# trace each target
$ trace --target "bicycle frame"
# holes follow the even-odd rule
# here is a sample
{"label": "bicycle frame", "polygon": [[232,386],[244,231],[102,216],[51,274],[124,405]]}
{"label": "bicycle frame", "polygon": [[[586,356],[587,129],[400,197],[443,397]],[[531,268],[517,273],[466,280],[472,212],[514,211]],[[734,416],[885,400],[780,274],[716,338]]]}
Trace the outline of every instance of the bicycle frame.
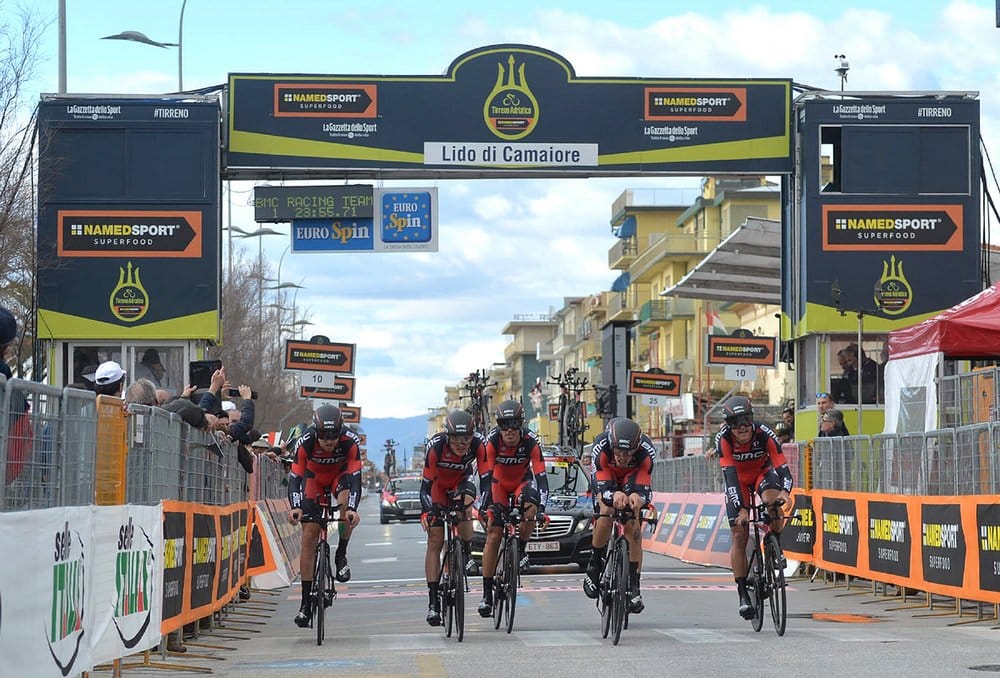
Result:
{"label": "bicycle frame", "polygon": [[769,509],[776,509],[785,504],[783,500],[771,503],[758,502],[756,493],[751,486],[749,511],[752,528],[752,543],[753,547],[748,564],[748,585],[754,598],[755,614],[751,620],[754,631],[759,633],[763,624],[763,603],[767,599],[776,632],[780,636],[784,635],[787,620],[786,605],[786,584],[784,572],[784,556],[776,533],[771,530],[771,522],[791,520],[797,518],[797,514],[786,516],[771,516]]}
{"label": "bicycle frame", "polygon": [[320,532],[317,543],[313,575],[313,585],[311,593],[312,615],[312,624],[316,630],[318,647],[322,645],[325,633],[325,619],[326,601],[328,592],[331,607],[336,595],[334,584],[334,577],[331,563],[328,536],[329,523],[342,521],[338,514],[340,506],[333,503],[332,493],[328,490],[317,497],[321,511],[318,522],[320,528]]}
{"label": "bicycle frame", "polygon": [[600,593],[597,600],[597,605],[602,621],[602,637],[607,638],[611,632],[613,645],[618,645],[622,629],[628,626],[628,602],[631,592],[629,558],[629,543],[625,533],[627,524],[636,517],[632,509],[615,509],[611,515],[603,514],[595,517],[599,519],[612,519],[612,528],[607,550],[607,555],[600,581]]}
{"label": "bicycle frame", "polygon": [[464,594],[469,590],[464,568],[466,557],[464,546],[459,533],[459,527],[465,520],[465,507],[459,496],[458,501],[452,501],[443,517],[445,542],[442,553],[438,592],[441,603],[441,609],[444,619],[446,637],[451,637],[453,624],[458,642],[462,642],[464,635]]}
{"label": "bicycle frame", "polygon": [[513,626],[520,575],[519,564],[520,559],[518,534],[522,519],[521,508],[514,504],[514,494],[508,496],[508,506],[503,510],[504,518],[503,532],[498,552],[497,571],[494,577],[494,628],[498,629],[504,617],[506,618],[506,632],[511,633]]}

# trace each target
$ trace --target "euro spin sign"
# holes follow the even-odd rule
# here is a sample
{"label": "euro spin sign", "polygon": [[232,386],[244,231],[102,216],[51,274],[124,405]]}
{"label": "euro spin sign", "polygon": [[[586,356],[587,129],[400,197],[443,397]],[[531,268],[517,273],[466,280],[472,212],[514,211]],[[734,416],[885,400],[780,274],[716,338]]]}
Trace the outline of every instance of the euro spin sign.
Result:
{"label": "euro spin sign", "polygon": [[354,373],[355,344],[320,342],[312,342],[287,340],[285,348],[285,369],[327,372],[350,375]]}

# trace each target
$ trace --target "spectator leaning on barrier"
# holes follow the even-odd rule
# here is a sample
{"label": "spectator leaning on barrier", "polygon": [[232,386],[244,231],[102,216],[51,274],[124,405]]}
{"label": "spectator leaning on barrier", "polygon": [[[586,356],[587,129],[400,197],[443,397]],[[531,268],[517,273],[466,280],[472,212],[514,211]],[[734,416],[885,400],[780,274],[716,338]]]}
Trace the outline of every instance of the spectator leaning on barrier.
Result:
{"label": "spectator leaning on barrier", "polygon": [[155,385],[152,381],[142,378],[132,383],[126,390],[124,396],[125,403],[153,406],[158,405],[157,393]]}
{"label": "spectator leaning on barrier", "polygon": [[845,424],[842,411],[835,408],[829,408],[823,414],[821,420],[821,425],[819,435],[821,437],[826,437],[849,436],[850,433]]}
{"label": "spectator leaning on barrier", "polygon": [[[853,444],[849,441],[843,441],[836,445],[830,456],[830,464],[824,464],[821,459],[821,467],[825,465],[829,469],[827,473],[831,489],[849,489],[848,484],[853,466],[854,454]],[[843,412],[835,408],[831,408],[824,413],[821,419],[819,437],[845,437],[851,435],[844,421]]]}
{"label": "spectator leaning on barrier", "polygon": [[100,364],[94,376],[95,392],[99,395],[106,395],[118,397],[122,397],[125,389],[125,382],[127,375],[119,363],[112,361],[107,361]]}

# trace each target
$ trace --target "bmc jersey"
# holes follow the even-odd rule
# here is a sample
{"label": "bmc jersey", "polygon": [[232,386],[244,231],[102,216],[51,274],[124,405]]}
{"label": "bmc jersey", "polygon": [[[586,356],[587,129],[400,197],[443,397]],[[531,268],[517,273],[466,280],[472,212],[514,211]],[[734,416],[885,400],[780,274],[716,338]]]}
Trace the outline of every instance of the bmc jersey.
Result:
{"label": "bmc jersey", "polygon": [[545,473],[545,466],[537,436],[528,429],[522,428],[519,443],[514,447],[507,447],[504,443],[499,428],[493,428],[487,440],[486,447],[485,462],[480,470],[480,490],[483,495],[483,505],[493,502],[505,503],[508,495],[519,491],[522,486],[534,479],[540,496],[540,508],[544,510],[548,495],[548,482]]}
{"label": "bmc jersey", "polygon": [[620,466],[615,464],[614,451],[611,445],[608,433],[604,431],[595,438],[592,448],[592,456],[595,469],[594,474],[595,493],[606,504],[610,506],[614,491],[622,491],[628,494],[640,494],[648,503],[651,498],[651,477],[653,464],[656,456],[656,450],[650,438],[645,433],[641,436],[639,446],[628,465]]}
{"label": "bmc jersey", "polygon": [[462,486],[467,483],[472,486],[478,460],[485,457],[485,440],[479,433],[475,433],[468,450],[461,456],[454,452],[449,445],[447,434],[439,433],[430,440],[425,458],[420,494],[421,504],[424,511],[430,511],[434,505],[447,506],[449,492],[461,491]]}
{"label": "bmc jersey", "polygon": [[720,463],[725,481],[727,498],[736,508],[740,508],[745,501],[747,488],[752,487],[756,490],[762,478],[774,471],[780,479],[782,488],[787,491],[791,491],[792,477],[781,449],[781,445],[773,431],[765,425],[755,423],[752,436],[748,442],[741,445],[736,442],[728,426],[723,425],[716,437],[715,444],[720,456]]}
{"label": "bmc jersey", "polygon": [[335,488],[342,483],[347,484],[350,491],[347,508],[356,511],[360,500],[362,467],[359,450],[360,438],[353,432],[345,428],[336,444],[330,452],[325,451],[318,442],[314,428],[310,427],[297,442],[289,478],[289,498],[292,509],[301,507],[303,491],[312,499],[322,490],[328,487]]}

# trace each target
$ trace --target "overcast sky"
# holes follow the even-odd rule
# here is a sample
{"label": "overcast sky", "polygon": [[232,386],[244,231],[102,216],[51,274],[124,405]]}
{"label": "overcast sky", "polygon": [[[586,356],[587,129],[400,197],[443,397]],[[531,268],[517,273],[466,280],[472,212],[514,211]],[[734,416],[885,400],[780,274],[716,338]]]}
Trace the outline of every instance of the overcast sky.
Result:
{"label": "overcast sky", "polygon": [[[189,0],[184,14],[184,89],[224,83],[229,72],[407,75],[439,75],[462,52],[496,43],[522,43],[546,48],[568,59],[579,76],[785,78],[821,88],[838,89],[834,54],[846,54],[850,64],[848,90],[956,90],[981,92],[983,136],[989,155],[999,154],[1000,36],[992,0],[923,3],[849,0],[838,3],[753,3],[716,0],[699,8],[679,2],[547,2],[511,0],[502,3],[382,1],[358,2],[289,0],[279,3]],[[308,329],[357,346],[357,402],[367,417],[410,416],[444,404],[444,388],[470,372],[503,360],[503,326],[516,314],[538,314],[561,308],[564,297],[588,295],[608,288],[618,272],[607,269],[607,252],[615,242],[610,230],[611,203],[624,189],[699,185],[695,178],[630,179],[617,180],[388,182],[384,185],[439,187],[440,252],[422,254],[286,254],[281,279],[303,285],[296,302],[316,324]],[[177,52],[135,43],[99,39],[103,36],[134,29],[162,42],[176,42],[181,0],[156,2],[67,0],[68,92],[159,93],[177,89]],[[57,0],[30,3],[50,19],[43,62],[31,91],[57,91]],[[234,225],[254,229],[248,185],[234,185]],[[263,237],[264,254],[277,265],[288,239]],[[0,12],[9,14],[15,3],[0,0]]]}

